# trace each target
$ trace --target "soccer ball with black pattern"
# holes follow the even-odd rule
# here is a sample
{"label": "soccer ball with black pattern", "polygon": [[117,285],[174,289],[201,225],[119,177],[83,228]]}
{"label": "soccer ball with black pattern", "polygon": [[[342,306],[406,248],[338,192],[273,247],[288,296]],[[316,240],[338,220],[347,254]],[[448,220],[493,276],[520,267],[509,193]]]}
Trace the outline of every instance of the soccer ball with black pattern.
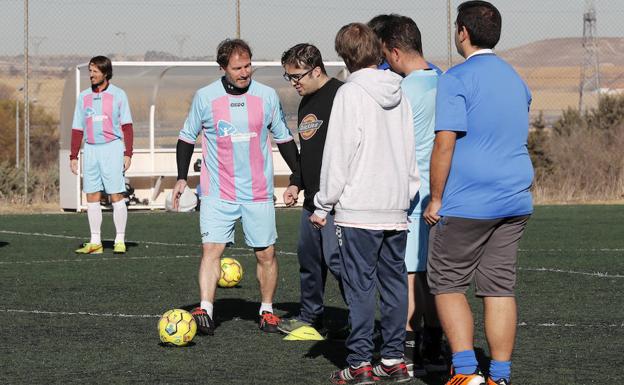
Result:
{"label": "soccer ball with black pattern", "polygon": [[243,277],[243,269],[240,263],[236,259],[230,258],[222,258],[220,262],[221,270],[220,278],[218,282],[218,286],[225,288],[233,287],[239,284]]}
{"label": "soccer ball with black pattern", "polygon": [[183,346],[188,344],[192,340],[196,333],[197,329],[197,325],[192,315],[187,311],[180,309],[172,309],[163,314],[158,323],[158,328],[160,339],[164,344],[179,346]]}

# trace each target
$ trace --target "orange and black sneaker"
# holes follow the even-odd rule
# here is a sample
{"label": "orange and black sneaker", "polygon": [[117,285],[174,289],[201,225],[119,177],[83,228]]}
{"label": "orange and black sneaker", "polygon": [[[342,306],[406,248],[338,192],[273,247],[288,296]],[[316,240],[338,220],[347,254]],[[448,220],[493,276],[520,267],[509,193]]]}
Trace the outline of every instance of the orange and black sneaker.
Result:
{"label": "orange and black sneaker", "polygon": [[451,377],[445,385],[486,385],[485,379],[482,374],[478,367],[473,374],[467,374],[469,375],[464,374],[454,373],[454,369],[451,367]]}
{"label": "orange and black sneaker", "polygon": [[214,335],[215,325],[212,319],[205,310],[197,306],[191,313],[197,325],[197,329],[200,334],[207,335]]}
{"label": "orange and black sneaker", "polygon": [[373,369],[370,363],[362,363],[358,368],[350,366],[344,369],[332,373],[330,377],[330,383],[337,385],[368,385],[373,384],[381,379],[373,374]]}
{"label": "orange and black sneaker", "polygon": [[487,385],[511,385],[511,382],[506,379],[502,378],[501,378],[496,381],[495,382],[492,378],[488,378]]}
{"label": "orange and black sneaker", "polygon": [[278,326],[280,322],[280,318],[272,313],[273,312],[263,311],[260,317],[259,323],[259,327],[262,331],[270,333],[278,333],[279,331]]}
{"label": "orange and black sneaker", "polygon": [[399,383],[410,381],[410,377],[409,375],[407,366],[405,362],[401,362],[396,364],[387,366],[381,362],[373,367],[373,375],[379,377],[380,380],[387,380]]}

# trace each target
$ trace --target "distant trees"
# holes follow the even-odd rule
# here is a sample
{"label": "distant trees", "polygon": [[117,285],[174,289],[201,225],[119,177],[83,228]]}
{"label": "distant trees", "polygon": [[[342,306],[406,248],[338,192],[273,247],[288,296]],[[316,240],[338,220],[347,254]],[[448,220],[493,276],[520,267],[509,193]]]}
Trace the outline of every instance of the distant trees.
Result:
{"label": "distant trees", "polygon": [[536,172],[534,191],[537,201],[580,202],[618,200],[624,199],[624,123],[624,95],[616,96],[605,95],[599,99],[598,106],[582,114],[577,110],[571,109],[565,110],[561,116],[553,125],[549,133],[543,127],[539,128],[539,116],[529,137],[529,148]]}
{"label": "distant trees", "polygon": [[[58,195],[58,167],[59,137],[58,120],[48,113],[42,107],[30,103],[30,154],[31,176],[29,180],[29,190],[33,195],[31,199],[47,201],[56,199]],[[16,102],[15,90],[5,84],[0,83],[0,149],[0,199],[8,199],[12,200],[23,193],[23,164],[24,160],[23,151],[24,147],[23,130],[24,106],[22,102]],[[20,108],[20,169],[15,168],[15,147],[16,143],[15,130],[15,118],[16,108]]]}

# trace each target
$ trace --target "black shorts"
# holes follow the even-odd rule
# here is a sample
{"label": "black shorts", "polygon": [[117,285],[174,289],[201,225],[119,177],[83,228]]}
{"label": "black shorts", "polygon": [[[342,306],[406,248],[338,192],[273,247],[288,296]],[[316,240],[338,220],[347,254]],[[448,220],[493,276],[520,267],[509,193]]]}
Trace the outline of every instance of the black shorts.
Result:
{"label": "black shorts", "polygon": [[475,295],[480,296],[514,296],[518,245],[530,215],[482,220],[453,217],[441,217],[437,224],[430,230],[427,275],[432,294],[465,293],[474,278],[475,284]]}

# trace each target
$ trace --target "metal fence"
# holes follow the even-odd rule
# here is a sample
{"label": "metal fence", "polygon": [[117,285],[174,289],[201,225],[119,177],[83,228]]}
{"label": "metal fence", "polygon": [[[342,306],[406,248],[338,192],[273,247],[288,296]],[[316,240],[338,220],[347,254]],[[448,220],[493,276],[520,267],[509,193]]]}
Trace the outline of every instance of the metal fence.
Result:
{"label": "metal fence", "polygon": [[[278,60],[285,49],[299,42],[311,42],[319,47],[326,60],[339,60],[332,46],[335,34],[342,25],[355,21],[366,21],[380,13],[397,13],[412,17],[421,28],[425,57],[444,69],[463,60],[455,52],[451,27],[461,0],[391,0],[382,2],[377,0],[318,0],[314,2],[294,0],[0,0],[0,76],[0,83],[17,90],[24,85],[25,10],[28,3],[28,21],[30,72],[29,98],[57,118],[65,77],[71,68],[97,54],[107,55],[116,60],[142,61],[151,60],[214,60],[217,45],[222,39],[238,35],[249,42],[257,60]],[[582,64],[587,62],[588,49],[583,45],[584,17],[590,4],[595,4],[595,32],[600,84],[604,92],[616,92],[624,88],[624,40],[620,23],[624,15],[624,2],[617,0],[575,1],[547,0],[492,0],[503,15],[503,34],[496,51],[511,63],[528,83],[534,95],[532,111],[534,117],[541,112],[547,123],[552,122],[568,107],[578,108]],[[595,105],[597,90],[585,90],[586,106]]]}

